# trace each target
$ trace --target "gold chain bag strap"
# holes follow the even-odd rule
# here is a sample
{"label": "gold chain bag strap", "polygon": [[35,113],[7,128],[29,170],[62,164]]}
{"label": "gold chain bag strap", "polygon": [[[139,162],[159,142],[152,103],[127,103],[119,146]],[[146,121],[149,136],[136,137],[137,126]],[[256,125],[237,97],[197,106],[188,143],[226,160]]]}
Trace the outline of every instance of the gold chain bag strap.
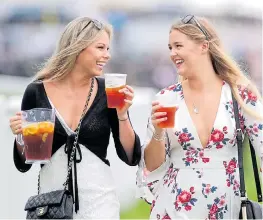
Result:
{"label": "gold chain bag strap", "polygon": [[40,194],[40,176],[38,176],[38,195],[32,196],[29,198],[25,206],[25,210],[27,213],[26,219],[73,219],[73,198],[69,190],[67,189],[70,176],[75,155],[81,124],[86,112],[93,90],[94,86],[94,78],[92,78],[90,91],[85,104],[84,109],[79,122],[76,132],[75,139],[73,145],[72,150],[68,164],[67,175],[65,183],[63,184],[64,188],[63,190],[59,190],[53,191],[46,193]]}

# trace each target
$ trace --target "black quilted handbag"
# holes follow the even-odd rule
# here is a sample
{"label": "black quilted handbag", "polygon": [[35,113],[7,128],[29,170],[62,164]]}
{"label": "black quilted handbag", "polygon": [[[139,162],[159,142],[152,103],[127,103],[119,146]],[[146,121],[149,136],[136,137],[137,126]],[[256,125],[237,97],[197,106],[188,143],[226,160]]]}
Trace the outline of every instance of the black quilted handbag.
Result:
{"label": "black quilted handbag", "polygon": [[27,219],[38,219],[42,218],[47,219],[73,219],[73,199],[69,191],[65,190],[56,190],[58,191],[54,191],[30,197],[25,207],[25,209],[27,212]]}
{"label": "black quilted handbag", "polygon": [[94,78],[92,78],[91,86],[82,115],[79,122],[76,132],[75,139],[73,145],[72,150],[68,164],[68,171],[66,180],[64,184],[64,190],[51,191],[51,192],[40,194],[40,174],[38,177],[38,195],[32,196],[28,199],[25,207],[25,211],[27,211],[26,219],[73,219],[73,198],[71,194],[67,189],[68,184],[72,168],[73,162],[75,155],[81,123],[86,112],[88,104],[90,100],[94,85]]}
{"label": "black quilted handbag", "polygon": [[238,162],[239,166],[240,182],[241,205],[241,206],[239,214],[239,219],[262,219],[263,216],[262,211],[262,205],[258,202],[262,202],[262,193],[258,171],[256,158],[255,153],[255,151],[250,141],[249,142],[252,160],[253,167],[256,186],[257,189],[258,203],[248,199],[246,195],[245,184],[244,174],[243,163],[243,159],[242,138],[242,131],[241,131],[238,111],[238,107],[237,102],[233,96],[233,102],[235,119],[236,123],[237,135],[236,140],[237,138],[238,152]]}

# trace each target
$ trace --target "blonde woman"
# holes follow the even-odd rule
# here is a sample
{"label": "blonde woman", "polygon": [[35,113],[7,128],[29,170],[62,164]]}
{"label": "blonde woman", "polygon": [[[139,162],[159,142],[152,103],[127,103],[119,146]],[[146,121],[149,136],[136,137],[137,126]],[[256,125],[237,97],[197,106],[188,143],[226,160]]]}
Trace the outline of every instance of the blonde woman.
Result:
{"label": "blonde woman", "polygon": [[[172,26],[169,35],[169,44],[170,56],[176,67],[181,81],[162,90],[157,94],[160,100],[173,96],[179,106],[175,116],[175,127],[164,130],[157,124],[167,120],[165,112],[157,112],[161,105],[155,100],[152,104],[152,114],[149,120],[147,137],[143,148],[142,159],[138,173],[137,184],[140,190],[139,196],[152,203],[150,219],[238,219],[240,208],[238,157],[236,139],[236,134],[232,98],[232,92],[239,103],[240,119],[243,133],[247,133],[258,155],[263,159],[263,132],[262,128],[263,108],[260,95],[257,90],[245,76],[234,62],[224,51],[219,38],[214,30],[207,20],[188,15]],[[144,187],[146,182],[148,187]]]}
{"label": "blonde woman", "polygon": [[[107,158],[107,149],[109,144],[110,134],[112,132],[117,153],[120,159],[130,166],[136,166],[140,158],[140,139],[133,129],[128,114],[128,110],[132,103],[133,97],[133,89],[129,86],[122,90],[126,97],[126,102],[124,107],[120,109],[111,109],[107,108],[104,79],[97,77],[101,75],[104,67],[110,59],[109,47],[112,30],[111,26],[89,18],[84,17],[75,19],[67,25],[59,41],[56,51],[43,68],[36,74],[35,81],[28,85],[23,96],[21,110],[26,110],[34,108],[55,108],[56,118],[51,162],[42,167],[40,174],[40,193],[48,192],[53,190],[62,189],[66,178],[68,157],[74,141],[76,130],[88,96],[90,96],[90,101],[81,125],[79,135],[72,177],[69,183],[69,188],[74,196],[75,206],[74,219],[119,219],[120,205],[116,193],[112,175]],[[20,172],[27,172],[32,166],[24,163],[25,159],[22,153],[23,146],[15,142],[14,147],[14,164]],[[10,119],[10,126],[13,133],[17,135],[21,133],[21,116],[18,114]]]}

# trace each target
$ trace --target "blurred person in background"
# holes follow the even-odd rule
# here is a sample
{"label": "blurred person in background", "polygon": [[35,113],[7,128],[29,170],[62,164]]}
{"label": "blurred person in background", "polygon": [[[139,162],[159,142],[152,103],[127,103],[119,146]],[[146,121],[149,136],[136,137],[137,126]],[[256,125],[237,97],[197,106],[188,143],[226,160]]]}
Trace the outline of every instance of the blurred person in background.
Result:
{"label": "blurred person in background", "polygon": [[[119,91],[125,94],[125,103],[122,108],[112,109],[108,108],[105,90],[105,80],[99,77],[102,73],[104,67],[110,58],[109,46],[112,35],[112,29],[110,25],[86,17],[82,17],[74,20],[67,25],[60,39],[56,50],[44,67],[37,73],[34,81],[27,86],[22,101],[21,110],[27,110],[35,108],[54,108],[56,113],[55,127],[51,161],[40,168],[40,193],[63,189],[63,184],[66,180],[68,159],[76,136],[76,131],[83,114],[83,118],[80,129],[73,170],[68,187],[74,197],[75,207],[73,219],[94,219],[98,218],[119,219],[120,206],[110,168],[110,164],[106,157],[111,131],[114,140],[117,153],[120,159],[130,166],[137,165],[141,157],[140,139],[133,129],[129,118],[128,111],[134,97],[133,88],[128,86]],[[25,157],[22,146],[15,140],[14,147],[14,162],[17,169],[21,172],[26,172],[31,168],[32,164],[25,164]],[[21,134],[22,130],[21,111],[10,119],[10,126],[14,135]],[[87,109],[83,111],[85,104]]]}
{"label": "blurred person in background", "polygon": [[170,56],[177,69],[179,76],[179,82],[161,90],[157,95],[159,100],[170,99],[174,98],[178,108],[175,114],[174,127],[165,129],[160,127],[160,123],[167,121],[167,112],[160,111],[162,105],[157,101],[153,101],[152,110],[147,129],[147,137],[142,150],[142,157],[137,174],[138,196],[151,203],[150,219],[239,219],[240,201],[238,159],[238,150],[236,140],[237,133],[234,116],[232,94],[238,102],[239,108],[239,115],[243,134],[247,134],[262,162],[263,158],[263,110],[262,99],[257,89],[246,77],[231,58],[225,52],[218,36],[214,29],[205,18],[198,18],[194,16],[187,16],[178,22],[172,25],[169,35],[169,42]]}

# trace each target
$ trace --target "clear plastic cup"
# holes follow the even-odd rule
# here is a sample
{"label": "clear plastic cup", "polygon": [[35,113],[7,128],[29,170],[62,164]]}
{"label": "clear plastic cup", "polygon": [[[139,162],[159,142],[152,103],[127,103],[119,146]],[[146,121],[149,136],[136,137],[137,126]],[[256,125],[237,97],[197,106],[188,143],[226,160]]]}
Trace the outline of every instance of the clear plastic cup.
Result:
{"label": "clear plastic cup", "polygon": [[124,103],[125,95],[123,94],[118,91],[126,86],[126,82],[127,74],[114,73],[110,73],[108,74],[104,74],[105,78],[105,87],[106,91],[108,108],[121,108],[124,106],[125,102]]}
{"label": "clear plastic cup", "polygon": [[18,135],[17,138],[18,143],[24,146],[24,151],[26,160],[25,163],[29,164],[36,163],[46,164],[50,160],[52,152],[53,137],[54,133],[55,117],[55,113],[54,109],[39,108],[35,108],[27,111],[22,111],[22,135]]}
{"label": "clear plastic cup", "polygon": [[[167,95],[169,94],[164,95],[158,94],[156,95],[156,99],[162,107],[155,112],[164,112],[168,113],[164,116],[167,117],[167,120],[159,123],[156,125],[161,128],[174,128],[175,124],[175,114],[178,109],[179,105],[178,105],[174,95],[172,92],[171,94]],[[162,115],[161,117],[163,117]]]}

